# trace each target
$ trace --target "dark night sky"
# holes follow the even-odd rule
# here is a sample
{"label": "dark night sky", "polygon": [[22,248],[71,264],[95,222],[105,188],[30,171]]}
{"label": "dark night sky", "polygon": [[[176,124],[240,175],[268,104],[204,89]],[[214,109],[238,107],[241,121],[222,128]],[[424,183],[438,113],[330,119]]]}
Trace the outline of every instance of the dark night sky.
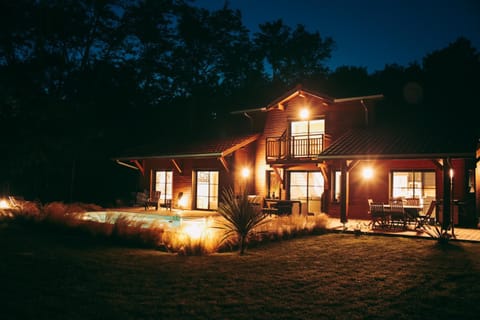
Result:
{"label": "dark night sky", "polygon": [[[299,24],[304,24],[310,32],[319,31],[322,37],[330,36],[336,41],[336,46],[327,65],[333,69],[342,65],[365,67],[371,72],[383,69],[385,65],[395,63],[406,66],[413,61],[421,63],[424,56],[432,51],[444,48],[460,36],[464,36],[472,41],[474,47],[480,51],[480,1],[474,0],[328,0],[229,0],[230,8],[241,10],[244,24],[252,32],[258,31],[258,24],[281,18],[287,24],[293,27]],[[195,0],[198,6],[212,10],[220,9],[226,0]]]}

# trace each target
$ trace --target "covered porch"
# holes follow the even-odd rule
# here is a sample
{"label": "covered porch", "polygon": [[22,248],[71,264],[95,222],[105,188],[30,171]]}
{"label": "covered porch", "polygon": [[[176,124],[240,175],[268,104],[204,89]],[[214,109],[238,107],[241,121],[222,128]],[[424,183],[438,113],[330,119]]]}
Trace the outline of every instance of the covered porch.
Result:
{"label": "covered porch", "polygon": [[[348,223],[352,209],[358,211],[363,204],[364,211],[368,212],[368,200],[374,195],[375,200],[388,204],[395,196],[393,171],[431,171],[433,175],[434,192],[428,197],[440,204],[442,230],[447,230],[454,225],[453,216],[454,206],[460,201],[469,201],[469,217],[471,226],[476,226],[478,221],[478,211],[475,204],[475,166],[477,161],[475,157],[476,143],[475,139],[459,136],[397,128],[369,128],[352,130],[345,134],[319,155],[319,159],[325,161],[331,169],[334,182],[332,189],[332,198],[337,200],[337,210],[340,223]],[[365,168],[376,167],[381,172],[374,181],[367,184],[362,176]],[[424,195],[420,194],[415,197],[421,200]]]}

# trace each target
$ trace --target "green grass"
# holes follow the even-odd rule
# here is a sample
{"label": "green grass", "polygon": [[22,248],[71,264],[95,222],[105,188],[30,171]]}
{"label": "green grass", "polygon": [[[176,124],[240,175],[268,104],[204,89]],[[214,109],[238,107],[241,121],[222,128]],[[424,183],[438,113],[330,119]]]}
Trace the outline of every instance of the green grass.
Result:
{"label": "green grass", "polygon": [[71,232],[42,225],[0,222],[0,319],[340,319],[477,319],[480,312],[480,244],[468,243],[451,243],[441,247],[436,241],[378,236],[355,236],[351,234],[329,234],[299,237],[282,241],[275,241],[249,248],[243,256],[233,253],[223,253],[206,256],[181,256],[156,250],[122,246],[107,239],[90,237],[80,232]]}

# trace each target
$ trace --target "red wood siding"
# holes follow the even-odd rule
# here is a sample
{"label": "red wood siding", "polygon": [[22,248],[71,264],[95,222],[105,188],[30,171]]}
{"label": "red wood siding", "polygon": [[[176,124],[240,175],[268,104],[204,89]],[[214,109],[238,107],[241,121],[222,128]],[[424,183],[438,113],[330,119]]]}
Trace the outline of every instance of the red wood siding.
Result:
{"label": "red wood siding", "polygon": [[[400,170],[435,170],[436,174],[436,198],[440,200],[443,196],[443,188],[442,171],[431,160],[384,160],[382,161],[360,161],[349,173],[349,205],[348,218],[355,219],[368,219],[368,206],[367,199],[371,197],[375,201],[388,203],[390,196],[390,175],[391,171]],[[454,171],[458,173],[459,177],[454,179],[454,199],[464,199],[466,195],[464,186],[466,182],[464,173],[465,171],[465,161],[457,159],[452,161]],[[374,175],[372,179],[367,181],[363,178],[362,173],[363,167],[367,164],[374,169]],[[335,203],[331,203],[329,207],[329,215],[333,217],[340,217],[339,205]]]}
{"label": "red wood siding", "polygon": [[194,172],[197,170],[218,170],[220,174],[219,179],[220,190],[226,185],[230,184],[231,178],[226,173],[225,169],[219,160],[209,158],[207,159],[180,159],[176,160],[182,171],[181,173],[176,169],[171,160],[167,159],[149,159],[145,161],[145,170],[144,185],[145,189],[150,190],[150,183],[152,183],[152,188],[154,188],[155,178],[153,173],[151,182],[150,180],[150,173],[159,170],[173,170],[172,193],[175,207],[179,192],[183,192],[183,196],[187,197],[188,201],[185,209],[194,209]]}

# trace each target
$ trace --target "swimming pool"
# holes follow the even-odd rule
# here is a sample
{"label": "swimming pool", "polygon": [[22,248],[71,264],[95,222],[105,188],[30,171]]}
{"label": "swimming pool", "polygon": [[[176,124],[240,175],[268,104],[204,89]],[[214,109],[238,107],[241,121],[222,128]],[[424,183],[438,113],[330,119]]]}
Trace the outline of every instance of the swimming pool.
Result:
{"label": "swimming pool", "polygon": [[85,212],[82,216],[82,220],[105,223],[115,223],[119,218],[124,219],[137,225],[141,223],[141,227],[150,227],[154,223],[161,227],[178,228],[182,225],[183,220],[181,216],[175,215],[163,215],[143,213],[139,213],[116,211],[93,211],[91,212]]}

